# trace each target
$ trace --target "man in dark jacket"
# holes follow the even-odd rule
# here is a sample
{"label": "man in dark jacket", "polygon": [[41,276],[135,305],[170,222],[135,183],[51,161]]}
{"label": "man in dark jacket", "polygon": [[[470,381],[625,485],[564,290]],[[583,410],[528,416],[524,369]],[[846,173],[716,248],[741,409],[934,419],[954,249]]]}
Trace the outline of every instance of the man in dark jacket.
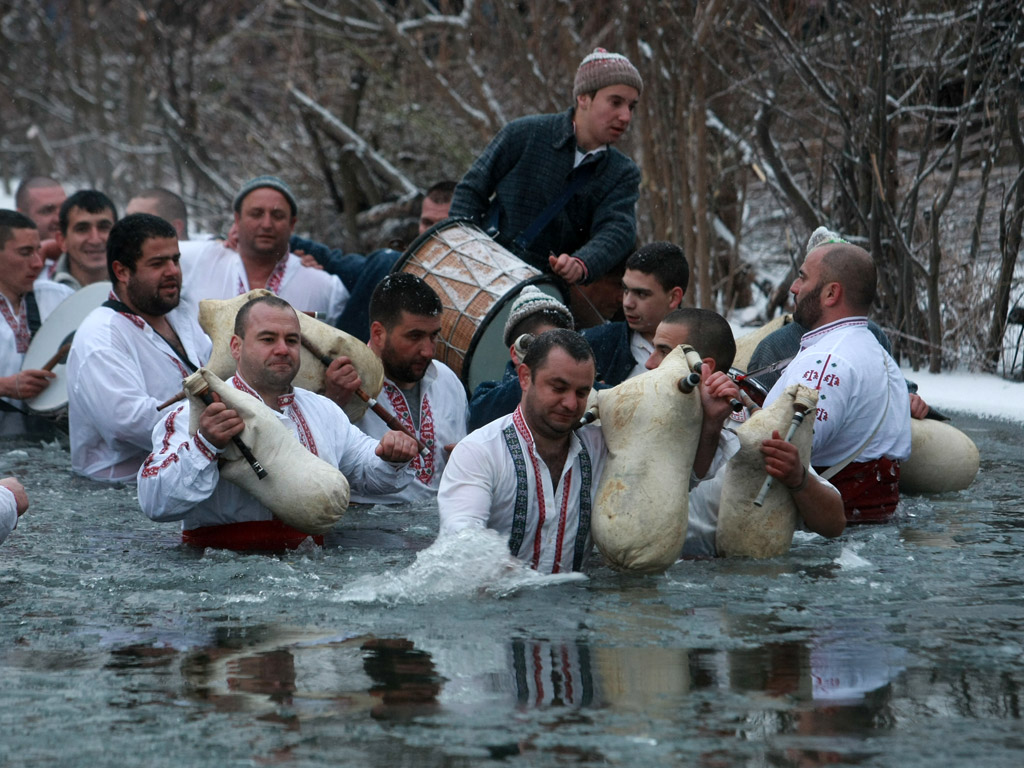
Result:
{"label": "man in dark jacket", "polygon": [[597,49],[582,61],[574,81],[575,106],[564,113],[523,117],[504,126],[457,186],[449,215],[473,219],[496,236],[497,241],[539,269],[555,273],[571,284],[591,283],[623,259],[633,247],[636,237],[635,211],[640,175],[637,165],[612,146],[626,131],[644,84],[637,70],[624,56]]}
{"label": "man in dark jacket", "polygon": [[688,264],[681,248],[670,242],[655,242],[642,247],[628,258],[622,281],[623,292],[622,305],[626,320],[586,329],[582,332],[594,351],[598,381],[608,386],[615,386],[631,377],[645,372],[645,364],[654,350],[653,339],[658,326],[667,314],[680,306],[689,280]]}

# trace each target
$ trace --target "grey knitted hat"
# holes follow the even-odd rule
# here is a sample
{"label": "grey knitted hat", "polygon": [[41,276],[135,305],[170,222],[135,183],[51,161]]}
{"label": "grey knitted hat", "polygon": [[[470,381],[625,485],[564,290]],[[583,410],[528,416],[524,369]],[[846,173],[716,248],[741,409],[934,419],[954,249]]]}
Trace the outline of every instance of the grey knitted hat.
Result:
{"label": "grey knitted hat", "polygon": [[823,245],[834,243],[847,243],[848,241],[844,239],[838,234],[830,230],[824,226],[819,226],[811,235],[806,246],[805,255]]}
{"label": "grey knitted hat", "polygon": [[610,85],[625,85],[635,88],[640,95],[643,90],[643,81],[638,71],[624,55],[612,53],[602,48],[596,48],[592,53],[585,57],[579,66],[575,77],[573,93],[574,103],[580,94],[592,93]]}
{"label": "grey knitted hat", "polygon": [[543,311],[554,312],[564,317],[568,324],[568,328],[573,329],[573,319],[570,310],[557,299],[544,293],[535,286],[531,285],[525,287],[513,301],[511,307],[509,316],[505,324],[503,334],[503,340],[506,347],[511,346],[515,340],[512,336],[512,332],[519,323],[535,313]]}
{"label": "grey knitted hat", "polygon": [[297,216],[297,202],[295,197],[288,185],[278,177],[270,175],[261,175],[246,182],[237,193],[233,202],[233,208],[236,212],[240,212],[242,203],[246,196],[257,189],[264,188],[271,188],[281,193],[289,203],[293,217]]}

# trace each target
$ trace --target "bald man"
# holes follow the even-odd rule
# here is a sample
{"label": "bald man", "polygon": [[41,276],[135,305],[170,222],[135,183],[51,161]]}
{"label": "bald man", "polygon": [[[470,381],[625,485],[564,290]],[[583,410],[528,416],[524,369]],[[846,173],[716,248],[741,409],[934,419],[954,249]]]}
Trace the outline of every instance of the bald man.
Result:
{"label": "bald man", "polygon": [[809,251],[790,289],[795,299],[794,320],[809,330],[801,339],[801,350],[766,397],[765,406],[772,404],[789,385],[797,383],[819,390],[811,460],[819,473],[824,473],[842,493],[847,521],[853,523],[890,521],[898,502],[899,462],[909,457],[911,444],[910,411],[906,385],[895,361],[880,345],[868,329],[867,315],[876,295],[876,271],[871,255],[861,248],[844,242],[828,242]]}

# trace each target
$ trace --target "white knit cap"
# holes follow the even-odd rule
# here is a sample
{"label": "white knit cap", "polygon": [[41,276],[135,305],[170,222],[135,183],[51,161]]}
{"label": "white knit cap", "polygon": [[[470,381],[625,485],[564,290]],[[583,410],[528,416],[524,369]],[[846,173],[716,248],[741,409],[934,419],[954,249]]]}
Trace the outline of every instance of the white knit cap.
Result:
{"label": "white knit cap", "polygon": [[543,292],[533,284],[525,287],[513,301],[511,306],[510,313],[504,327],[503,338],[506,347],[511,346],[515,339],[510,336],[517,325],[531,315],[543,311],[554,312],[564,317],[568,324],[569,329],[573,329],[573,319],[570,310],[559,300]]}

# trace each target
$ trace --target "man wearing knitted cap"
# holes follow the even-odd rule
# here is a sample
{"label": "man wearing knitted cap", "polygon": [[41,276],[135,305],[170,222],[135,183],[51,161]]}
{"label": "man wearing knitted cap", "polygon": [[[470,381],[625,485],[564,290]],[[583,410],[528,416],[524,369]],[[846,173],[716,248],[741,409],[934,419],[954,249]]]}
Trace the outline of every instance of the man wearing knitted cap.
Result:
{"label": "man wearing knitted cap", "polygon": [[557,299],[544,293],[535,286],[526,286],[512,303],[509,315],[504,327],[503,340],[511,354],[502,381],[482,382],[475,390],[469,404],[468,430],[475,430],[496,419],[512,413],[519,404],[522,392],[519,382],[517,369],[526,348],[518,341],[524,334],[535,337],[549,330],[559,328],[573,330],[574,326],[572,314],[568,308]]}
{"label": "man wearing knitted cap", "polygon": [[228,299],[257,288],[265,288],[292,304],[297,310],[322,313],[327,322],[333,324],[338,320],[350,295],[339,278],[321,271],[305,268],[298,256],[289,253],[289,240],[297,220],[297,201],[288,185],[276,176],[263,175],[252,179],[242,186],[233,202],[235,223],[238,233],[237,252],[216,241],[181,243],[183,280],[182,297],[196,307],[201,299]]}
{"label": "man wearing knitted cap", "polygon": [[504,126],[458,184],[449,215],[475,219],[501,243],[539,269],[554,272],[571,284],[590,283],[627,257],[636,239],[635,211],[640,175],[637,165],[613,147],[627,129],[644,84],[637,69],[623,56],[597,48],[579,66],[573,88],[574,107],[562,113],[520,118]]}

